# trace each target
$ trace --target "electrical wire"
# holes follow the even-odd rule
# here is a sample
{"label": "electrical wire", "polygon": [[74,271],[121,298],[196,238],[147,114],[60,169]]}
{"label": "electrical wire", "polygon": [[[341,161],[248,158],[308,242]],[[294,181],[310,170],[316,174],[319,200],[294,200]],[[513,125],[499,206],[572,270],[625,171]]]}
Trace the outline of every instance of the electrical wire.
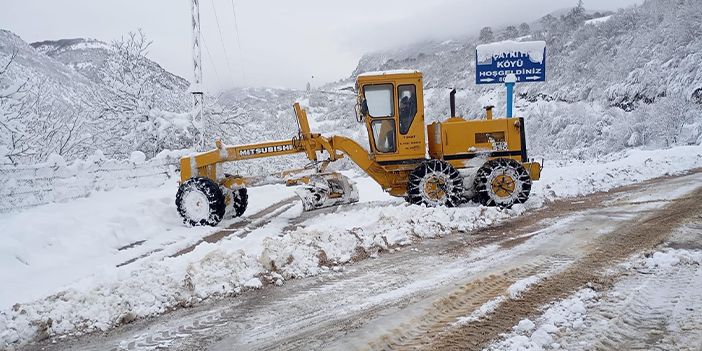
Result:
{"label": "electrical wire", "polygon": [[234,77],[232,72],[228,57],[221,30],[221,27],[219,23],[216,8],[214,2],[214,0],[211,0],[211,2],[217,25],[220,37],[220,39],[224,52],[231,79],[232,79],[232,83],[236,84],[235,83]]}
{"label": "electrical wire", "polygon": [[246,80],[246,76],[244,68],[243,55],[242,47],[241,46],[241,42],[239,34],[237,20],[235,8],[234,0],[231,0],[232,8],[234,19],[235,30],[239,49],[240,62],[244,84],[245,86],[247,85]]}
{"label": "electrical wire", "polygon": [[219,84],[220,88],[220,90],[223,90],[223,86],[220,78],[215,65],[211,54],[205,40],[204,33],[203,35],[201,31],[201,37],[208,56],[213,68],[214,72]]}

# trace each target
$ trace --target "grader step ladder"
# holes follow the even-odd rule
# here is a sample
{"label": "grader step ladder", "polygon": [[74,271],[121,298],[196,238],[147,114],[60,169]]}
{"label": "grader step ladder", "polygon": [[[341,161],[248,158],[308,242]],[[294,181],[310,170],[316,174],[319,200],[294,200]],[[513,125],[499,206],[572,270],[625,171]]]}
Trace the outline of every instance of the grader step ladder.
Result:
{"label": "grader step ladder", "polygon": [[541,165],[528,161],[523,118],[492,118],[491,106],[486,108],[487,116],[485,120],[468,121],[455,115],[455,89],[451,94],[451,119],[426,126],[424,120],[422,73],[415,71],[391,71],[360,74],[356,81],[358,103],[357,120],[365,124],[370,142],[369,152],[352,139],[341,136],[326,137],[310,131],[306,112],[297,102],[294,107],[300,128],[298,136],[289,140],[238,146],[226,146],[218,141],[217,149],[181,159],[181,183],[176,198],[176,205],[186,224],[215,226],[228,214],[239,217],[246,210],[248,195],[246,188],[271,181],[271,176],[246,177],[224,174],[222,164],[241,160],[304,153],[314,166],[309,169],[299,169],[276,174],[272,177],[290,185],[301,186],[296,190],[306,210],[358,201],[358,190],[353,182],[342,174],[326,171],[327,164],[347,156],[392,196],[404,197],[410,203],[431,206],[456,206],[471,198],[484,205],[506,207],[525,202],[530,194],[532,181],[540,178]]}

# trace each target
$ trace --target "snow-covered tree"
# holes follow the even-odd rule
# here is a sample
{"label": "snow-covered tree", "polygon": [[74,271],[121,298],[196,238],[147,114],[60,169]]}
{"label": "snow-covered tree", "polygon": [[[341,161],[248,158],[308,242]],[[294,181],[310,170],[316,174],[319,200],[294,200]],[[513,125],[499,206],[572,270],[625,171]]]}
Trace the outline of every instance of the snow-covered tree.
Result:
{"label": "snow-covered tree", "polygon": [[519,34],[519,33],[516,27],[511,25],[505,29],[505,34],[506,38],[511,39],[512,39],[516,38]]}
{"label": "snow-covered tree", "polygon": [[494,35],[493,36],[493,31],[491,27],[485,27],[481,29],[479,39],[481,42],[486,43],[493,41]]}
{"label": "snow-covered tree", "polygon": [[160,84],[163,72],[152,68],[146,57],[151,41],[147,40],[145,35],[140,29],[137,33],[130,32],[126,39],[115,40],[110,46],[114,54],[109,56],[104,68],[97,73],[102,86],[94,89],[86,102],[94,110],[94,119],[100,123],[99,143],[107,147],[106,152],[111,155],[127,155],[134,151],[142,151],[150,157],[167,148],[182,148],[192,146],[197,139],[197,132],[191,115],[184,110],[189,97],[184,94],[174,94],[164,90]]}
{"label": "snow-covered tree", "polygon": [[528,23],[524,22],[520,24],[519,29],[519,35],[524,36],[529,35],[531,32],[530,26]]}
{"label": "snow-covered tree", "polygon": [[571,9],[567,15],[565,15],[563,19],[568,29],[575,29],[586,20],[586,11],[584,5],[583,0],[579,0],[577,6]]}
{"label": "snow-covered tree", "polygon": [[0,163],[16,164],[19,158],[26,156],[32,151],[27,140],[28,138],[23,121],[30,112],[30,107],[26,95],[28,89],[27,82],[15,82],[6,78],[6,72],[16,57],[17,51],[13,50],[11,55],[6,63],[0,63]]}
{"label": "snow-covered tree", "polygon": [[555,26],[558,21],[559,20],[552,15],[551,14],[547,14],[540,19],[540,22],[543,28],[548,31],[555,27]]}

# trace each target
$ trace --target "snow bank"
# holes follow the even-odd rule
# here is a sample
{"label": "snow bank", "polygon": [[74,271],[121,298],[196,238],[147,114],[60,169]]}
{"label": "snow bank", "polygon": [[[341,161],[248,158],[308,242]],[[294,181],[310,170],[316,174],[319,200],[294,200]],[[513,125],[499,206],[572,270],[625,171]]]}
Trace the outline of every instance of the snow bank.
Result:
{"label": "snow bank", "polygon": [[680,174],[692,169],[702,167],[702,146],[684,146],[661,150],[629,150],[621,154],[609,156],[607,161],[603,162],[591,161],[565,163],[554,167],[546,159],[541,180],[534,183],[532,192],[537,196],[542,196],[546,199],[564,198],[585,195],[600,191],[607,191],[614,188],[632,184],[659,177]]}
{"label": "snow bank", "polygon": [[[311,276],[334,269],[339,269],[342,265],[375,256],[381,251],[387,251],[403,245],[410,245],[414,240],[448,235],[455,230],[467,231],[485,226],[519,214],[525,210],[524,206],[516,206],[511,210],[501,210],[476,206],[464,208],[430,208],[400,204],[320,215],[303,223],[295,229],[278,235],[268,235],[261,241],[261,245],[245,252],[252,260],[245,267],[251,270],[249,275],[241,276],[242,265],[221,264],[218,260],[204,260],[196,263],[188,273],[188,280],[197,291],[208,292],[200,297],[215,293],[238,293],[241,289],[241,282],[252,276],[261,275],[266,282],[278,284],[290,279]],[[243,252],[234,254],[241,259]],[[228,255],[219,251],[218,255]],[[273,228],[264,228],[269,232]]]}
{"label": "snow bank", "polygon": [[646,254],[636,255],[634,263],[627,268],[646,268],[651,269],[664,268],[669,268],[683,264],[689,265],[694,264],[698,265],[702,264],[702,251],[696,251],[677,249],[667,249],[662,251],[658,251],[651,254]]}

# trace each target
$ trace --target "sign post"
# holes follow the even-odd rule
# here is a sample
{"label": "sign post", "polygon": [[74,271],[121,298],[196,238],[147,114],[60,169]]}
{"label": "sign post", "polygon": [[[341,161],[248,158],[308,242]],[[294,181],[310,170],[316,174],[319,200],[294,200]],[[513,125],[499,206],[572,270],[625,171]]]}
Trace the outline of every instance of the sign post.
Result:
{"label": "sign post", "polygon": [[514,88],[516,82],[542,82],[546,80],[546,44],[542,41],[522,42],[504,41],[502,42],[480,45],[476,46],[476,84],[505,84],[507,88],[507,117],[512,117]]}
{"label": "sign post", "polygon": [[517,79],[515,75],[510,73],[505,77],[504,81],[507,88],[507,118],[512,118],[513,116],[513,94],[514,96],[513,89]]}

